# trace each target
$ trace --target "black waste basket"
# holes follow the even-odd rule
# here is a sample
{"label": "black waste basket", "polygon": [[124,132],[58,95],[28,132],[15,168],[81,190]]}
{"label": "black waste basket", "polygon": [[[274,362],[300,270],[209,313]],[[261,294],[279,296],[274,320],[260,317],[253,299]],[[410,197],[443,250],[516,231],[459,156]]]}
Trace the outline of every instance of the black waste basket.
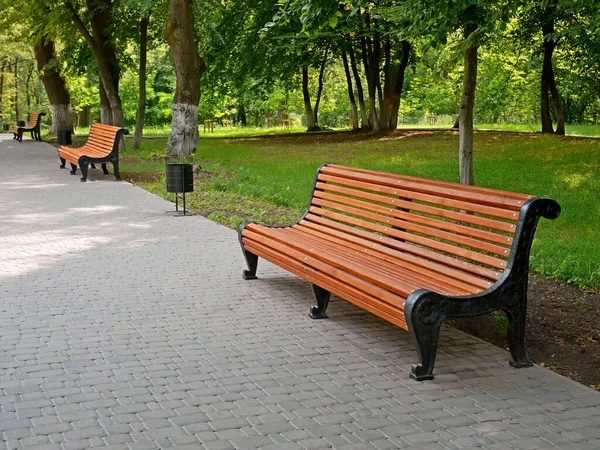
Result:
{"label": "black waste basket", "polygon": [[57,135],[59,145],[70,145],[72,144],[71,131],[66,129],[61,129],[59,130],[58,131],[58,137]]}
{"label": "black waste basket", "polygon": [[3,124],[3,130],[4,132],[8,132],[10,128],[10,125],[8,124]]}
{"label": "black waste basket", "polygon": [[167,192],[174,193],[180,193],[193,192],[193,168],[192,164],[182,163],[166,163],[166,170]]}
{"label": "black waste basket", "polygon": [[24,127],[26,126],[26,122],[24,120],[21,120],[17,121],[17,126],[20,127]]}

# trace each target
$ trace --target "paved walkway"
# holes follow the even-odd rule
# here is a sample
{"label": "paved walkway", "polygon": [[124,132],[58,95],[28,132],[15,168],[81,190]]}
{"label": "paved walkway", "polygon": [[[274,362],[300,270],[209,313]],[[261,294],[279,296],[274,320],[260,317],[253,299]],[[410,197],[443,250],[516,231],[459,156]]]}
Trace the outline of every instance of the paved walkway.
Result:
{"label": "paved walkway", "polygon": [[247,282],[240,277],[244,265],[235,232],[200,217],[172,217],[173,205],[147,192],[93,170],[86,184],[60,168],[54,147],[25,139],[21,145],[2,135],[0,143],[0,449],[169,449],[285,449],[506,448],[530,449],[550,447],[581,449],[600,448],[600,393],[539,367],[517,370],[508,366],[509,353],[451,328],[443,328],[434,381],[421,383],[410,380],[407,371],[417,357],[409,334],[341,300],[332,300],[329,320],[315,321],[306,316],[312,301],[308,284],[261,260],[258,280]]}

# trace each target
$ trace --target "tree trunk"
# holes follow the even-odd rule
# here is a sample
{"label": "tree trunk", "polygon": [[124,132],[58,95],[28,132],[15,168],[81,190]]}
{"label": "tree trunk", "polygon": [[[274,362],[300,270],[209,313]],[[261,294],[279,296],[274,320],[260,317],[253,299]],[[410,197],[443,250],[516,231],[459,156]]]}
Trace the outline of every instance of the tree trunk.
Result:
{"label": "tree trunk", "polygon": [[382,130],[396,130],[398,122],[398,116],[405,75],[405,71],[408,64],[411,48],[411,44],[407,41],[401,41],[402,53],[399,66],[395,66],[391,64],[391,52],[389,39],[385,44],[385,63],[384,72],[385,76],[384,85],[384,95],[380,110],[380,121]]}
{"label": "tree trunk", "polygon": [[198,52],[198,46],[195,39],[194,25],[190,0],[170,0],[170,11],[169,16],[164,26],[163,32],[172,54],[176,76],[176,91],[172,107],[172,127],[167,146],[167,155],[189,156],[196,150],[198,135],[198,106],[200,98],[201,77],[206,68],[205,62]]}
{"label": "tree trunk", "polygon": [[[463,90],[460,107],[459,116],[459,154],[460,182],[464,184],[474,185],[473,166],[473,114],[475,93],[477,77],[477,58],[478,46],[471,45],[465,50],[464,63]],[[465,39],[469,37],[476,27],[475,25],[465,25],[464,35]]]}
{"label": "tree trunk", "polygon": [[30,84],[33,71],[34,70],[33,65],[31,65],[28,74],[26,81],[26,101],[27,109],[28,113],[31,113],[31,103]]}
{"label": "tree trunk", "polygon": [[324,55],[323,60],[321,64],[318,81],[318,89],[316,98],[315,105],[313,112],[314,116],[315,124],[318,130],[318,111],[319,107],[324,84],[323,81],[324,76],[324,72],[326,65],[329,48],[327,45]]}
{"label": "tree trunk", "polygon": [[244,127],[248,126],[247,125],[247,118],[245,108],[243,104],[240,104],[237,109],[237,122],[238,122]]}
{"label": "tree trunk", "polygon": [[350,39],[348,38],[349,45],[348,50],[350,58],[350,64],[354,78],[357,91],[358,103],[360,107],[361,119],[361,128],[368,128],[368,119],[367,112],[364,99],[364,94],[363,90],[362,83],[356,62],[354,51]]}
{"label": "tree trunk", "polygon": [[84,106],[78,113],[77,123],[79,127],[86,127],[90,125],[89,120],[89,108],[88,106]]}
{"label": "tree trunk", "polygon": [[136,124],[132,145],[134,149],[139,149],[141,144],[143,127],[144,127],[145,117],[146,91],[146,77],[147,55],[147,37],[149,20],[149,16],[141,18],[140,25],[140,52],[139,75],[139,85],[138,106]]}
{"label": "tree trunk", "polygon": [[6,59],[2,60],[2,65],[0,69],[0,119],[2,119],[1,115],[3,112],[3,104],[2,99],[3,101],[4,80],[4,73],[6,65]]}
{"label": "tree trunk", "polygon": [[34,52],[40,76],[50,102],[52,119],[50,134],[55,135],[59,129],[64,129],[73,132],[73,122],[71,100],[64,77],[57,70],[55,65],[49,65],[55,58],[55,43],[43,36],[39,43],[34,46]]}
{"label": "tree trunk", "polygon": [[110,125],[113,124],[112,109],[105,90],[101,78],[99,81],[99,87],[100,109],[100,113],[101,123]]}
{"label": "tree trunk", "polygon": [[553,133],[552,119],[550,112],[550,106],[549,91],[552,96],[552,105],[555,115],[557,121],[556,134],[565,135],[565,122],[564,109],[561,101],[559,95],[555,80],[552,61],[554,50],[557,44],[556,40],[551,37],[555,31],[554,25],[557,7],[557,0],[550,0],[545,9],[541,24],[542,31],[544,42],[543,46],[544,54],[541,79],[541,107],[542,129],[543,133]]}
{"label": "tree trunk", "polygon": [[14,69],[14,82],[15,90],[14,99],[16,122],[18,123],[20,119],[19,108],[19,99],[18,95],[19,91],[18,84],[18,56],[15,60]]}
{"label": "tree trunk", "polygon": [[375,74],[375,62],[373,59],[373,52],[372,52],[370,39],[362,37],[361,41],[363,61],[368,87],[370,118],[370,124],[374,132],[380,132],[380,125],[376,105],[376,100],[377,90]]}
{"label": "tree trunk", "polygon": [[[124,119],[119,91],[120,68],[118,62],[114,42],[108,29],[113,13],[111,0],[86,0],[86,6],[91,15],[91,34],[70,1],[65,4],[71,13],[73,22],[86,41],[93,55],[102,85],[100,92],[102,103],[102,94],[110,106],[111,112],[111,125],[122,127],[124,123]],[[101,106],[103,110],[106,106],[106,102]],[[108,113],[103,115],[108,120]]]}
{"label": "tree trunk", "polygon": [[351,108],[351,114],[352,130],[358,130],[358,111],[356,101],[354,95],[352,84],[352,78],[350,72],[346,50],[342,48],[342,57],[343,63],[347,84],[348,93],[349,101]]}
{"label": "tree trunk", "polygon": [[307,131],[316,131],[316,119],[312,108],[312,104],[310,99],[309,84],[309,79],[308,66],[302,66],[302,88],[304,104],[305,108]]}

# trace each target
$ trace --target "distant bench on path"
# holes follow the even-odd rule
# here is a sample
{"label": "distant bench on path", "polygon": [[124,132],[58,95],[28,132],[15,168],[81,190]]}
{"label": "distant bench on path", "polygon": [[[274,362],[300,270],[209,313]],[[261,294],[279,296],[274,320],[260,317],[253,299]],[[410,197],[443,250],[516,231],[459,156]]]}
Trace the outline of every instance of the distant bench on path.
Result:
{"label": "distant bench on path", "polygon": [[108,125],[98,123],[94,123],[91,127],[87,141],[82,147],[76,148],[65,146],[61,146],[58,151],[58,155],[61,161],[60,167],[64,169],[67,161],[71,164],[71,174],[75,176],[78,165],[80,167],[82,175],[81,182],[87,181],[88,164],[101,163],[104,174],[109,174],[106,165],[107,161],[113,164],[115,178],[120,181],[119,168],[119,144],[123,135],[128,133],[125,129]]}
{"label": "distant bench on path", "polygon": [[39,141],[41,141],[40,129],[41,123],[41,118],[47,114],[40,112],[35,112],[30,114],[28,123],[26,126],[22,126],[12,127],[10,131],[14,134],[13,138],[22,143],[23,132],[31,132],[32,139]]}

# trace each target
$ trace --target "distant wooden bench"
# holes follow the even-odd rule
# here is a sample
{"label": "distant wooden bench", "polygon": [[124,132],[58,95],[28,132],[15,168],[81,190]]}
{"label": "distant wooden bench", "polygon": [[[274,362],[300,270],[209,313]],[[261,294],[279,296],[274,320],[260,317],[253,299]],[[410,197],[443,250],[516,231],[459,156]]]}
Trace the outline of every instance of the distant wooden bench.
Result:
{"label": "distant wooden bench", "polygon": [[107,161],[113,164],[115,178],[120,181],[119,168],[119,144],[123,135],[127,133],[125,129],[118,127],[97,123],[91,126],[88,138],[84,146],[77,148],[66,146],[61,146],[58,151],[58,155],[61,161],[61,168],[65,168],[66,161],[69,161],[71,165],[71,174],[75,176],[78,165],[80,167],[82,176],[81,181],[83,182],[87,181],[88,166],[90,163],[94,167],[94,163],[102,163],[103,174],[109,174],[106,165]]}
{"label": "distant wooden bench", "polygon": [[239,231],[240,242],[248,266],[243,275],[245,279],[255,279],[259,256],[309,281],[312,285],[317,305],[311,308],[311,318],[325,318],[331,292],[409,331],[414,341],[420,362],[412,366],[411,377],[417,380],[432,379],[440,327],[446,319],[475,316],[502,309],[508,317],[508,340],[515,367],[530,367],[524,347],[529,254],[539,217],[554,219],[560,214],[560,204],[550,199],[472,186],[325,164],[318,170],[308,211],[296,224],[286,228],[270,228],[252,223],[243,225]]}
{"label": "distant wooden bench", "polygon": [[47,114],[40,112],[35,112],[30,114],[28,124],[25,126],[20,126],[12,127],[10,131],[14,134],[13,138],[22,143],[23,132],[31,132],[32,139],[39,141],[41,141],[40,128],[41,122],[41,118]]}

